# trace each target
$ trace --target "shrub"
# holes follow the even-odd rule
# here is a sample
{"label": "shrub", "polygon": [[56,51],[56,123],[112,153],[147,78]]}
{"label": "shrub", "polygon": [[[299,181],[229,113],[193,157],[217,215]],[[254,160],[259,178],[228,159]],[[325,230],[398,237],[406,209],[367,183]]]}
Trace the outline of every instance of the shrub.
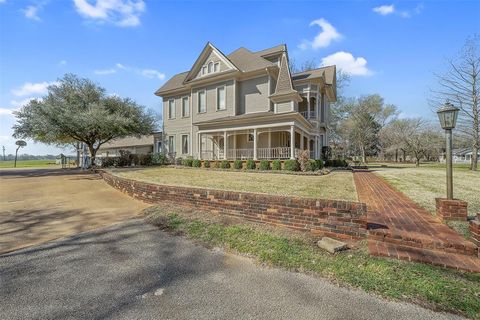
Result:
{"label": "shrub", "polygon": [[116,158],[108,157],[102,159],[101,166],[104,168],[111,167],[116,165]]}
{"label": "shrub", "polygon": [[306,167],[310,159],[309,158],[310,155],[308,150],[303,150],[299,152],[298,160],[300,167],[301,171],[308,171]]}
{"label": "shrub", "polygon": [[210,168],[211,167],[210,162],[209,160],[205,160],[204,163],[204,167],[206,168]]}
{"label": "shrub", "polygon": [[130,155],[132,154],[128,151],[124,150],[119,150],[119,152],[120,156],[117,159],[117,166],[121,167],[128,166],[131,164],[131,160]]}
{"label": "shrub", "polygon": [[179,158],[175,158],[173,159],[173,163],[176,165],[181,165],[183,164],[183,160],[180,156]]}
{"label": "shrub", "polygon": [[130,164],[135,165],[133,166],[139,165],[139,155],[135,154],[130,154],[129,158],[130,160]]}
{"label": "shrub", "polygon": [[300,165],[298,161],[290,159],[291,160],[286,160],[284,164],[284,170],[289,171],[299,171],[300,169]]}
{"label": "shrub", "polygon": [[348,165],[348,163],[343,159],[334,159],[332,160],[326,160],[325,162],[325,166],[328,167],[347,167]]}
{"label": "shrub", "polygon": [[272,163],[272,170],[281,170],[281,161],[279,160],[273,160]]}
{"label": "shrub", "polygon": [[220,168],[225,169],[230,169],[230,164],[228,160],[223,160],[222,162],[221,160],[220,167]]}
{"label": "shrub", "polygon": [[254,170],[256,169],[256,165],[254,160],[250,159],[249,158],[246,162],[246,168],[250,170]]}
{"label": "shrub", "polygon": [[139,155],[138,156],[138,161],[139,165],[145,166],[149,166],[152,165],[152,155],[150,154],[141,154]]}
{"label": "shrub", "polygon": [[189,158],[184,159],[182,161],[182,165],[188,167],[192,167],[193,163],[193,159]]}
{"label": "shrub", "polygon": [[193,159],[192,166],[197,168],[201,167],[201,161],[197,159],[195,159],[194,161]]}
{"label": "shrub", "polygon": [[168,160],[166,156],[164,154],[158,153],[156,153],[152,155],[152,164],[157,165],[166,165],[168,164]]}
{"label": "shrub", "polygon": [[304,166],[304,171],[316,171],[317,169],[317,165],[315,160],[311,159],[307,161]]}
{"label": "shrub", "polygon": [[260,162],[259,169],[262,170],[270,170],[270,162],[267,160],[261,160]]}
{"label": "shrub", "polygon": [[234,169],[241,169],[243,168],[243,164],[242,160],[235,160],[234,163]]}
{"label": "shrub", "polygon": [[315,159],[316,165],[316,170],[320,170],[323,169],[324,165],[323,160],[321,159],[317,159],[316,161]]}

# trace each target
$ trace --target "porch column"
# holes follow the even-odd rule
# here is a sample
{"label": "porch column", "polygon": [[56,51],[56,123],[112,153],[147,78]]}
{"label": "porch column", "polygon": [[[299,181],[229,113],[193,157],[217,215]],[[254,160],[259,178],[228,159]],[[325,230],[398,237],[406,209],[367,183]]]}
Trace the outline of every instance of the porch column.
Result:
{"label": "porch column", "polygon": [[315,106],[316,112],[316,119],[319,119],[319,95],[317,91],[316,98],[316,102]]}
{"label": "porch column", "polygon": [[253,132],[254,138],[254,147],[253,160],[257,160],[257,129],[255,128]]}
{"label": "porch column", "polygon": [[234,157],[233,157],[236,161],[237,157],[237,149],[236,151],[237,147],[236,145],[237,143],[237,135],[235,130],[233,133],[233,138],[234,142],[233,140],[234,148]]}
{"label": "porch column", "polygon": [[304,133],[305,132],[301,131],[300,140],[300,149],[303,150],[304,150]]}
{"label": "porch column", "polygon": [[198,159],[201,160],[202,160],[202,133],[198,133]]}
{"label": "porch column", "polygon": [[273,156],[273,153],[271,147],[271,130],[269,127],[268,136],[268,149],[269,147],[268,152],[269,158],[270,160]]}
{"label": "porch column", "polygon": [[223,159],[226,160],[227,158],[227,133],[228,132],[224,131],[224,154]]}
{"label": "porch column", "polygon": [[[307,118],[310,119],[310,114],[311,104],[310,95],[310,91],[308,91],[307,96]],[[303,140],[302,138],[302,142],[303,144]]]}
{"label": "porch column", "polygon": [[318,136],[315,136],[314,143],[314,150],[315,158],[317,159],[319,158],[318,151],[319,147],[318,149]]}
{"label": "porch column", "polygon": [[291,143],[290,150],[290,159],[295,159],[295,128],[293,124],[291,127],[290,125],[290,145]]}

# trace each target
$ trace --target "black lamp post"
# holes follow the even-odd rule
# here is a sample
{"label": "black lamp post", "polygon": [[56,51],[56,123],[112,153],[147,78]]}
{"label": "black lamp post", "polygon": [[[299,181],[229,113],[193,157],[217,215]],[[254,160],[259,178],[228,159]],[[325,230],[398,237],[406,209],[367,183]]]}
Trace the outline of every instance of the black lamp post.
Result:
{"label": "black lamp post", "polygon": [[459,111],[454,105],[447,101],[444,106],[440,108],[437,112],[440,121],[441,127],[445,130],[446,136],[446,156],[447,178],[447,199],[453,199],[453,183],[452,160],[452,131],[455,127]]}

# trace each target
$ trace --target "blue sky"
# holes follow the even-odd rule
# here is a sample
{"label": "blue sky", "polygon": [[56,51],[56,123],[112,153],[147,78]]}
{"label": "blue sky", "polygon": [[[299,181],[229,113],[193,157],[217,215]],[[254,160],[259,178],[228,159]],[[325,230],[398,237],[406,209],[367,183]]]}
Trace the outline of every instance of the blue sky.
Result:
{"label": "blue sky", "polygon": [[[152,93],[174,74],[189,69],[208,40],[226,54],[241,46],[254,50],[259,50],[282,43],[287,43],[290,57],[299,63],[313,58],[318,63],[335,63],[352,74],[351,82],[345,93],[348,97],[378,93],[401,110],[403,117],[418,116],[435,119],[427,104],[429,89],[435,86],[434,72],[443,72],[446,58],[455,56],[467,37],[480,32],[480,1],[280,1],[165,1],[131,0],[0,0],[0,144],[6,146],[6,153],[14,153],[15,146],[11,128],[15,120],[11,113],[29,99],[45,95],[45,87],[68,72],[92,79],[112,93],[133,98],[139,103],[161,113],[161,100]],[[60,149],[30,142],[21,152],[36,154],[59,153]]]}

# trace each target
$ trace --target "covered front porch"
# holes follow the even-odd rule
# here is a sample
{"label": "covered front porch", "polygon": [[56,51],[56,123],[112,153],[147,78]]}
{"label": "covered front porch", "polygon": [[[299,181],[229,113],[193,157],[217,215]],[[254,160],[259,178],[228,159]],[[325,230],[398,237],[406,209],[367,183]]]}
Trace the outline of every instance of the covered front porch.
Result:
{"label": "covered front porch", "polygon": [[222,130],[208,131],[198,131],[198,142],[199,158],[203,160],[234,160],[238,159],[243,160],[249,159],[258,160],[266,159],[270,160],[279,159],[293,159],[297,158],[302,150],[307,150],[310,158],[320,158],[319,149],[320,142],[318,136],[310,134],[301,128],[292,125],[286,126],[246,129],[240,130],[226,128]]}

